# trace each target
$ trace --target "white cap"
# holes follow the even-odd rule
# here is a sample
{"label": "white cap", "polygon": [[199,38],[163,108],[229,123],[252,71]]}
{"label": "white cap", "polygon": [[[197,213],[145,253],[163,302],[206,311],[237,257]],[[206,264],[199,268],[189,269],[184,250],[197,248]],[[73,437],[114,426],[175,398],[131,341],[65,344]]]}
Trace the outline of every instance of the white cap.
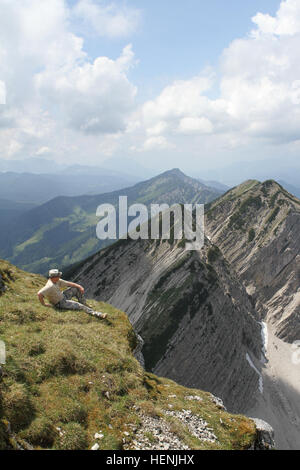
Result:
{"label": "white cap", "polygon": [[61,273],[58,269],[51,269],[49,272],[49,278],[56,277],[60,277],[62,275],[62,271]]}

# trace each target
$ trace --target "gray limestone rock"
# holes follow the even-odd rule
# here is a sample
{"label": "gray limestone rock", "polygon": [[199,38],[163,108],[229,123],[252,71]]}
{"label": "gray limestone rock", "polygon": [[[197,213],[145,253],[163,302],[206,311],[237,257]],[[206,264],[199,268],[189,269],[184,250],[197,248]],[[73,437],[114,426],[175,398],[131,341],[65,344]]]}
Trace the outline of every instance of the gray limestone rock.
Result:
{"label": "gray limestone rock", "polygon": [[74,280],[86,286],[87,296],[105,301],[126,312],[135,329],[145,342],[142,351],[145,361],[146,370],[151,370],[158,375],[166,376],[186,386],[203,389],[221,397],[228,409],[237,412],[244,411],[245,403],[252,405],[258,392],[259,375],[249,364],[246,358],[247,354],[251,356],[259,370],[262,347],[261,327],[258,322],[255,310],[247,293],[229,264],[217,250],[213,262],[209,251],[215,249],[208,240],[201,251],[186,251],[182,243],[170,243],[166,241],[136,240],[123,240],[91,257],[76,273]]}
{"label": "gray limestone rock", "polygon": [[252,299],[260,316],[273,326],[277,335],[285,341],[292,342],[300,338],[300,256],[299,252],[300,240],[300,200],[290,194],[274,181],[267,181],[263,183],[256,181],[249,181],[234,189],[212,204],[206,215],[206,232],[210,238],[220,249],[225,257],[236,271]]}
{"label": "gray limestone rock", "polygon": [[257,431],[257,436],[256,441],[255,441],[251,450],[270,450],[275,449],[274,435],[274,431],[272,427],[267,423],[264,421],[260,419],[254,418],[252,418],[255,424]]}

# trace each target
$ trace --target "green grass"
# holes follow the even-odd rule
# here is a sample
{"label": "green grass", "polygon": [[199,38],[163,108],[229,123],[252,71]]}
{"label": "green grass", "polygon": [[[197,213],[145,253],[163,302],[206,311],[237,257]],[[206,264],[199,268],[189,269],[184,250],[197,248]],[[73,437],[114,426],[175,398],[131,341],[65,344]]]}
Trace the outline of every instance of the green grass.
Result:
{"label": "green grass", "polygon": [[[7,288],[6,292],[0,296],[0,339],[6,343],[7,355],[3,379],[0,383],[0,449],[16,449],[19,444],[25,447],[31,446],[35,449],[89,449],[95,442],[94,433],[101,431],[104,436],[99,443],[101,449],[117,450],[123,447],[124,431],[129,431],[129,424],[139,427],[140,419],[134,405],[139,406],[143,413],[163,415],[170,402],[169,394],[177,394],[174,403],[177,409],[188,408],[205,419],[213,429],[218,438],[216,443],[208,445],[195,438],[179,423],[173,423],[174,431],[194,449],[243,449],[249,447],[255,438],[255,429],[252,421],[242,416],[231,415],[217,408],[211,401],[210,394],[196,390],[190,390],[171,381],[145,372],[133,356],[132,351],[136,344],[136,337],[125,313],[101,302],[88,302],[96,308],[108,313],[108,320],[103,321],[92,318],[83,312],[61,311],[41,306],[35,294],[45,282],[44,277],[23,272],[8,263],[0,261],[0,273]],[[186,396],[196,394],[203,398],[202,403],[194,403],[186,400]],[[9,422],[12,434],[7,431]]]}

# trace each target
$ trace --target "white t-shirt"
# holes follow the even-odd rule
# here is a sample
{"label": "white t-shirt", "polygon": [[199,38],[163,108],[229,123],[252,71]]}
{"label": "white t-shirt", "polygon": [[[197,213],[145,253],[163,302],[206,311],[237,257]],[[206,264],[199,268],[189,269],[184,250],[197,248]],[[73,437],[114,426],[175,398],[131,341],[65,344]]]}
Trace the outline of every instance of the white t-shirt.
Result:
{"label": "white t-shirt", "polygon": [[62,279],[60,279],[57,283],[53,283],[51,279],[51,277],[46,284],[37,294],[41,294],[49,300],[49,302],[55,305],[60,302],[63,298],[63,293],[59,290],[61,289],[59,288],[68,287],[68,283]]}

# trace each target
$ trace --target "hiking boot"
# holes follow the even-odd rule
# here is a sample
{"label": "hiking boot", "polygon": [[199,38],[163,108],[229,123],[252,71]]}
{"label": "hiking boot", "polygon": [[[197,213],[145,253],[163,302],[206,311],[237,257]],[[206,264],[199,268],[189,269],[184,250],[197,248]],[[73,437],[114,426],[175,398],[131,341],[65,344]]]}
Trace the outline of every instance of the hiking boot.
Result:
{"label": "hiking boot", "polygon": [[107,317],[107,313],[97,312],[96,311],[94,315],[98,318],[102,319],[106,319]]}

